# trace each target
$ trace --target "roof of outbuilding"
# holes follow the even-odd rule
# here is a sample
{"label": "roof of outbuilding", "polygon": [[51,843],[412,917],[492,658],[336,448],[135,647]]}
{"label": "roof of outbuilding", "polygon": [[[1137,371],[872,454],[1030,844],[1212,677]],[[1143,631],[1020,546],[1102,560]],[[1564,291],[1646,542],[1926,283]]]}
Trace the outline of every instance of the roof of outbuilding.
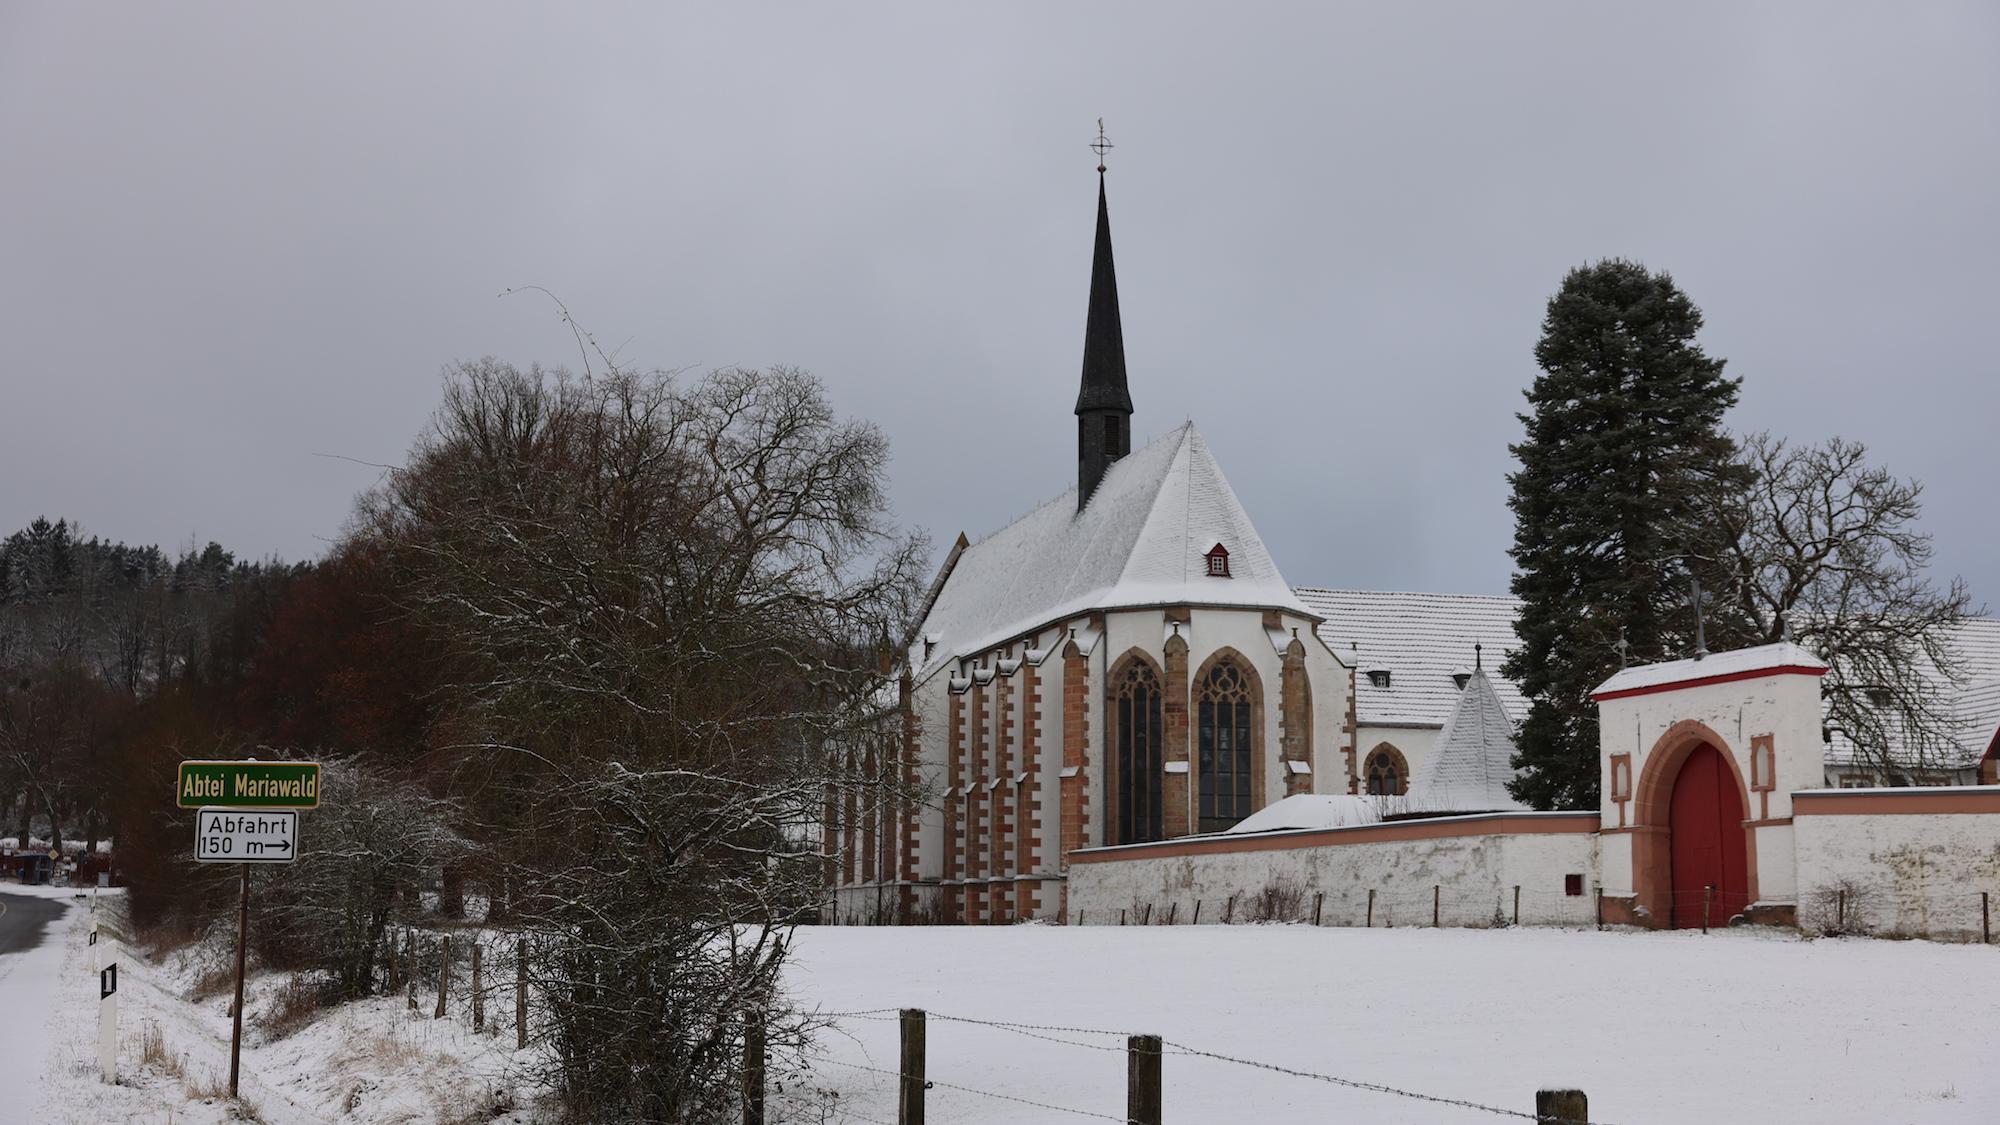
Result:
{"label": "roof of outbuilding", "polygon": [[1510,795],[1505,785],[1516,774],[1511,763],[1516,748],[1512,737],[1513,721],[1502,706],[1493,682],[1482,667],[1473,669],[1459,694],[1423,776],[1409,788],[1410,809],[1431,812],[1525,811],[1528,807]]}
{"label": "roof of outbuilding", "polygon": [[[1300,587],[1295,591],[1307,607],[1324,619],[1317,633],[1339,657],[1356,659],[1361,670],[1377,668],[1391,672],[1388,688],[1375,687],[1364,674],[1356,677],[1356,721],[1362,725],[1416,725],[1442,727],[1457,704],[1460,691],[1451,675],[1474,664],[1474,643],[1482,644],[1484,666],[1493,668],[1520,644],[1512,628],[1519,601],[1507,596],[1366,591]],[[1491,686],[1510,720],[1516,722],[1526,714],[1525,702],[1512,682],[1496,675]]]}
{"label": "roof of outbuilding", "polygon": [[1775,673],[1805,671],[1816,676],[1828,672],[1828,665],[1804,648],[1789,641],[1712,654],[1701,657],[1659,662],[1622,669],[1599,685],[1592,696],[1599,699],[1609,695],[1726,677],[1743,677],[1762,672]]}
{"label": "roof of outbuilding", "polygon": [[[1241,606],[1279,609],[1314,616],[1285,581],[1199,432],[1190,421],[1113,463],[1082,510],[1076,510],[1074,486],[988,537],[957,551],[921,625],[910,661],[922,679],[957,658],[977,654],[1033,629],[1089,611],[1145,605]],[[1217,542],[1228,547],[1230,576],[1209,577],[1204,557]]]}

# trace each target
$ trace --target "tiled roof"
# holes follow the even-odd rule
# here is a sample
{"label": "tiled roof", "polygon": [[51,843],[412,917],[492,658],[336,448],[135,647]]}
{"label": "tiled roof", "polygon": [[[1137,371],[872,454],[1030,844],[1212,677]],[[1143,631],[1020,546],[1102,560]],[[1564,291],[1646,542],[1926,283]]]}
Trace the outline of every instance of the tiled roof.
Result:
{"label": "tiled roof", "polygon": [[1516,774],[1511,763],[1516,748],[1512,737],[1513,723],[1498,698],[1492,678],[1483,669],[1475,668],[1459,696],[1424,773],[1409,789],[1410,807],[1428,812],[1524,811],[1528,808],[1507,791],[1506,784]]}
{"label": "tiled roof", "polygon": [[[1004,528],[958,552],[930,606],[910,659],[922,679],[956,658],[977,654],[1032,629],[1088,611],[1139,605],[1250,606],[1308,612],[1284,580],[1199,432],[1189,422],[1113,463],[1081,512],[1076,509],[1074,486]],[[1208,577],[1206,555],[1219,542],[1228,552],[1230,577]]]}
{"label": "tiled roof", "polygon": [[[1300,587],[1295,591],[1308,608],[1325,619],[1317,632],[1340,658],[1356,660],[1356,717],[1362,725],[1411,724],[1442,727],[1460,698],[1453,672],[1469,672],[1474,664],[1474,643],[1483,645],[1483,665],[1492,670],[1520,644],[1512,628],[1519,601],[1505,596],[1384,592]],[[1519,722],[1527,707],[1512,682],[1495,675],[1492,686],[1510,721]],[[1390,671],[1389,687],[1374,687],[1366,673],[1371,667]]]}

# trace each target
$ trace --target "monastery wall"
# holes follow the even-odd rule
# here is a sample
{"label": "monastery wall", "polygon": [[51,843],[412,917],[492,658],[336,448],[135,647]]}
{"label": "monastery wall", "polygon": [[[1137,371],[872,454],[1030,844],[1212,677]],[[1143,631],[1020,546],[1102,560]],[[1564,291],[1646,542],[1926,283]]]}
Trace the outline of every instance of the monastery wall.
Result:
{"label": "monastery wall", "polygon": [[1978,940],[1982,933],[1982,891],[1989,896],[1989,909],[2000,913],[2000,786],[1987,787],[1806,791],[1792,794],[1799,893],[1798,923],[1807,933],[1843,931],[1878,935]]}
{"label": "monastery wall", "polygon": [[1238,836],[1226,835],[1078,852],[1070,857],[1069,922],[1088,925],[1151,922],[1311,921],[1317,901],[1322,925],[1369,925],[1370,890],[1374,891],[1374,926],[1428,926],[1435,915],[1442,926],[1481,927],[1510,922],[1514,915],[1514,887],[1519,886],[1521,924],[1590,924],[1594,918],[1598,819],[1591,813],[1513,813]]}

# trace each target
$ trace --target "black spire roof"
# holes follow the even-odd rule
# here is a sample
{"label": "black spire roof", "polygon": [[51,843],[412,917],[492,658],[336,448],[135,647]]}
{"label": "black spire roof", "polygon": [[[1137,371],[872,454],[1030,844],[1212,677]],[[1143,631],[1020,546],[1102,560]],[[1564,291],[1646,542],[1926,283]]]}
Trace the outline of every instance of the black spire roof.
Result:
{"label": "black spire roof", "polygon": [[1101,173],[1094,253],[1080,391],[1074,411],[1080,415],[1090,411],[1109,410],[1130,414],[1134,410],[1129,396],[1107,204],[1103,178]]}

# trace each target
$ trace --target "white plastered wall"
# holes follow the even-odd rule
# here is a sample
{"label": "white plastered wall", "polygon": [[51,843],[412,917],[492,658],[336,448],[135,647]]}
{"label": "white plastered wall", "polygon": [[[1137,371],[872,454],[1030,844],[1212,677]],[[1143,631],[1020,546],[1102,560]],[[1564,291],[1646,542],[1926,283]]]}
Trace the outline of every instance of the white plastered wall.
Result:
{"label": "white plastered wall", "polygon": [[1982,891],[1991,907],[2000,907],[2000,813],[1923,815],[1800,815],[1796,820],[1799,924],[1810,932],[1831,930],[1843,920],[1848,931],[1896,936],[1976,939],[1982,934]]}
{"label": "white plastered wall", "polygon": [[[1432,923],[1434,896],[1438,920],[1445,926],[1487,926],[1513,919],[1513,887],[1521,886],[1521,923],[1590,925],[1594,920],[1598,837],[1591,833],[1510,833],[1502,829],[1483,834],[1392,839],[1379,827],[1314,832],[1315,845],[1177,854],[1189,849],[1169,843],[1127,849],[1115,860],[1072,864],[1070,876],[1071,921],[1117,925],[1122,911],[1128,924],[1173,920],[1175,924],[1260,920],[1310,921],[1317,904],[1323,925],[1358,926],[1369,922],[1369,891],[1374,891],[1374,926],[1428,926]],[[1579,895],[1567,894],[1570,875],[1582,876]],[[1579,814],[1515,814],[1524,817],[1573,817]],[[1164,853],[1159,859],[1145,856],[1148,848]],[[1300,834],[1272,834],[1296,840]]]}

